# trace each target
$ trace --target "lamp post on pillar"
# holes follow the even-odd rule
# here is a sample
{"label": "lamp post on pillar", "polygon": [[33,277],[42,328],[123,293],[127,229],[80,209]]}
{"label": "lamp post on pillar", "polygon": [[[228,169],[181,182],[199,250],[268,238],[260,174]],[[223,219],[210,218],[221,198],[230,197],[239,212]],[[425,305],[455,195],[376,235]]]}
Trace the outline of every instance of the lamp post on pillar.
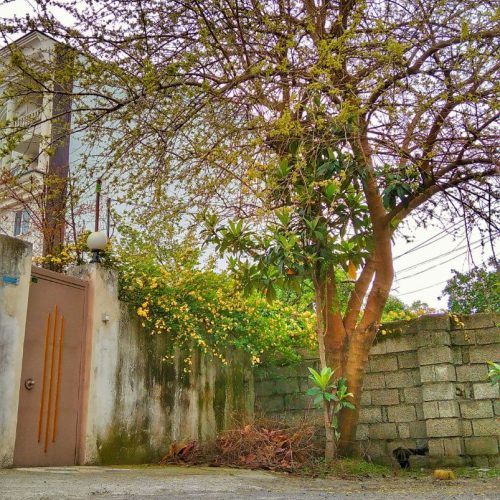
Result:
{"label": "lamp post on pillar", "polygon": [[102,181],[100,177],[96,182],[96,196],[95,219],[95,231],[88,236],[87,243],[88,248],[92,251],[92,258],[90,263],[100,263],[100,254],[105,248],[108,240],[107,235],[103,231],[99,231],[100,202],[100,195],[102,187]]}
{"label": "lamp post on pillar", "polygon": [[87,243],[88,248],[92,251],[92,258],[90,263],[100,263],[100,253],[105,249],[107,242],[107,238],[106,234],[102,231],[95,231],[88,236]]}

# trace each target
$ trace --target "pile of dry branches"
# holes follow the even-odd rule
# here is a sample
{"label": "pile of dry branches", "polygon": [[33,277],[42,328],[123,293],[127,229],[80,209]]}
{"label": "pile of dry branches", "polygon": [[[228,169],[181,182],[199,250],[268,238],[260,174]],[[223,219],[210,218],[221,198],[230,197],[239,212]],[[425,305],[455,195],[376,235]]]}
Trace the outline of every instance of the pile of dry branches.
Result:
{"label": "pile of dry branches", "polygon": [[161,464],[182,463],[191,465],[204,463],[214,466],[239,467],[251,469],[260,469],[286,471],[294,471],[312,461],[321,453],[321,449],[318,445],[316,436],[317,426],[303,421],[299,422],[294,425],[286,425],[281,422],[272,420],[265,422],[255,422],[236,429],[225,431],[218,435],[215,442],[201,444],[195,441],[190,441],[183,444],[172,443],[168,454],[161,460]]}

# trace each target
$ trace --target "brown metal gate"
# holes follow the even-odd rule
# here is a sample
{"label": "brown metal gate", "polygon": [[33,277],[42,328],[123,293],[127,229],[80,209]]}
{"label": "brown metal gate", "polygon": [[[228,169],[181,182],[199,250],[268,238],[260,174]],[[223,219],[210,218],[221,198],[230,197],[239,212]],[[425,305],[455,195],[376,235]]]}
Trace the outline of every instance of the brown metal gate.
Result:
{"label": "brown metal gate", "polygon": [[76,463],[76,452],[78,444],[81,402],[86,310],[86,282],[54,272],[33,268],[29,297],[24,346],[14,461],[15,466],[72,465]]}

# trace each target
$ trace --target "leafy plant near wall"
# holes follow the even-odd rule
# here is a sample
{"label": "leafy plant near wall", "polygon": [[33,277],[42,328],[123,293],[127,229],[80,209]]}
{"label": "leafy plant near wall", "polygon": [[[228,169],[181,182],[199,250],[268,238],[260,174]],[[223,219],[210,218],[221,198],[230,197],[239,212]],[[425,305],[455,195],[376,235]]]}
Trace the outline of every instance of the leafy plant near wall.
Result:
{"label": "leafy plant near wall", "polygon": [[216,272],[214,262],[208,261],[203,267],[200,263],[200,257],[188,238],[177,243],[170,241],[170,248],[156,246],[157,253],[150,252],[149,244],[139,232],[121,228],[125,236],[118,249],[120,288],[121,299],[129,303],[139,317],[142,324],[151,335],[167,335],[169,351],[164,354],[166,361],[173,357],[174,347],[185,353],[185,370],[189,372],[190,355],[194,348],[220,359],[225,364],[227,350],[232,347],[248,352],[254,364],[259,363],[263,354],[269,362],[288,362],[300,359],[298,349],[311,349],[315,344],[314,315],[307,304],[291,304],[279,299],[270,303],[258,294],[245,295],[234,280],[225,272]]}
{"label": "leafy plant near wall", "polygon": [[330,424],[326,430],[326,447],[329,452],[326,457],[333,457],[340,437],[340,430],[338,417],[341,410],[346,409],[354,410],[355,406],[347,399],[354,397],[352,393],[348,392],[347,381],[344,376],[334,380],[334,370],[328,367],[324,367],[319,373],[312,368],[309,368],[310,374],[309,378],[313,383],[314,386],[307,391],[307,394],[314,397],[314,405],[322,402],[325,420]]}
{"label": "leafy plant near wall", "polygon": [[500,383],[500,364],[490,361],[487,362],[489,368],[488,375],[487,375],[492,385],[495,385]]}

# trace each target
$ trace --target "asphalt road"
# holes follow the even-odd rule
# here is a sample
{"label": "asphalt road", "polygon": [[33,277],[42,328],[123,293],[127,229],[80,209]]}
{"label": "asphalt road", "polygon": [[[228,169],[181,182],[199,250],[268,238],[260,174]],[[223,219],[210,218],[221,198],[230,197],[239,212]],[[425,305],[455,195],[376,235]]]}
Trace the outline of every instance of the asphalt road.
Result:
{"label": "asphalt road", "polygon": [[388,478],[355,480],[327,479],[315,479],[257,471],[202,467],[168,467],[127,468],[109,467],[67,467],[0,470],[0,500],[83,499],[215,499],[219,500],[234,499],[299,499],[303,500],[318,499],[366,498],[385,500],[397,500],[409,498],[438,499],[452,498],[457,499],[479,498],[500,499],[500,479],[462,479],[451,481],[438,481],[430,477],[415,479],[392,477]]}

